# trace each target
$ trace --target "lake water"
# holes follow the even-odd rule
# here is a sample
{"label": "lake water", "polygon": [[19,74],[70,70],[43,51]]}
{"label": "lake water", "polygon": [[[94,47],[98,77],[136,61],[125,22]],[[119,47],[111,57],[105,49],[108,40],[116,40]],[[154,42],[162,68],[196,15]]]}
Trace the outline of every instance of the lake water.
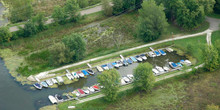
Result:
{"label": "lake water", "polygon": [[8,19],[7,18],[3,18],[3,14],[5,13],[3,13],[5,9],[1,3],[0,4],[0,27],[3,26],[8,23]]}
{"label": "lake water", "polygon": [[[13,77],[9,74],[7,69],[4,64],[4,62],[0,57],[0,110],[36,110],[43,106],[49,105],[50,103],[48,99],[48,95],[62,94],[66,92],[72,91],[78,88],[81,88],[85,86],[90,86],[98,82],[96,80],[96,75],[94,76],[90,76],[86,79],[81,79],[77,82],[67,85],[63,85],[58,88],[54,89],[45,89],[45,88],[41,90],[34,90],[28,89],[33,85],[28,85],[22,86],[19,82],[15,81]],[[183,56],[178,55],[174,52],[171,53],[167,53],[167,55],[154,58],[148,58],[148,60],[147,61],[154,65],[162,66],[166,65],[170,61],[177,62],[181,60],[182,59],[187,59]],[[121,67],[121,68],[117,70],[120,72],[121,76],[123,76],[127,74],[132,74],[133,69],[139,64],[135,63],[126,67]]]}

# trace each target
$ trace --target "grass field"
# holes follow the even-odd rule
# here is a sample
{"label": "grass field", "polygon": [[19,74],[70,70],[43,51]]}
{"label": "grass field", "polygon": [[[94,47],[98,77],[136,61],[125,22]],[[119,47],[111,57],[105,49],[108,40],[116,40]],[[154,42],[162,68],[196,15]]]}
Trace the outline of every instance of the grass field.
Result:
{"label": "grass field", "polygon": [[[187,74],[159,82],[157,83],[151,93],[126,91],[125,93],[119,93],[121,94],[116,102],[111,103],[107,102],[102,98],[91,101],[76,105],[76,109],[78,110],[95,109],[102,110],[106,109],[108,110],[113,109],[122,110],[129,109],[127,110],[137,109],[141,109],[145,108],[150,109],[181,109],[187,110],[191,109],[198,110],[203,110],[207,107],[206,106],[211,104],[220,105],[220,87],[218,86],[220,83],[220,73],[219,75],[220,70],[211,73],[205,72],[197,74]],[[69,104],[72,105],[71,103],[63,103],[58,105],[59,110],[67,110],[67,107]]]}

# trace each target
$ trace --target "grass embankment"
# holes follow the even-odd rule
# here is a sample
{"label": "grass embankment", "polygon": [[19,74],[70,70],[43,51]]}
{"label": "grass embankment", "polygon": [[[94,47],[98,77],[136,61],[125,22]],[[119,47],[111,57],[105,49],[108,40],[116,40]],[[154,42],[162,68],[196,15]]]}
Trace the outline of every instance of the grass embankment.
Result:
{"label": "grass embankment", "polygon": [[[76,105],[76,109],[82,110],[83,109],[100,109],[98,110],[107,109],[141,109],[145,108],[152,109],[192,109],[203,110],[205,109],[207,105],[213,104],[218,105],[220,104],[220,86],[218,86],[220,83],[220,73],[219,75],[220,70],[214,72],[208,73],[210,72],[205,72],[197,74],[185,74],[169,79],[158,82],[156,84],[151,93],[141,92],[137,92],[127,91],[120,93],[119,97],[117,101],[112,103],[107,102],[102,98]],[[68,105],[74,105],[74,103],[70,103],[66,102],[58,105],[59,110],[67,110]]]}
{"label": "grass embankment", "polygon": [[220,19],[220,14],[212,13],[208,15],[210,17]]}
{"label": "grass embankment", "polygon": [[[102,12],[98,12],[87,16],[84,20],[82,20],[78,23],[72,23],[60,26],[48,28],[50,29],[36,35],[32,37],[26,38],[22,38],[5,44],[5,48],[9,48],[13,51],[17,53],[18,53],[17,56],[21,56],[25,58],[25,62],[23,68],[26,64],[28,67],[28,74],[23,74],[23,72],[19,72],[23,75],[27,75],[26,76],[55,68],[58,68],[56,67],[52,67],[49,65],[49,61],[48,57],[50,54],[48,50],[49,50],[50,46],[51,46],[55,43],[61,42],[61,40],[63,36],[68,35],[73,32],[84,32],[91,28],[87,28],[81,26],[96,21],[102,20],[106,18],[102,14]],[[93,44],[92,46],[88,46],[87,49],[87,55],[84,60],[108,54],[136,46],[138,46],[144,44],[144,42],[138,38],[134,38],[135,29],[135,25],[137,21],[138,14],[136,10],[135,12],[128,13],[120,16],[110,18],[104,21],[100,24],[101,29],[108,27],[112,27],[116,28],[117,32],[122,34],[124,36],[121,44],[120,48],[117,48],[117,47],[112,44],[114,44],[112,40],[106,40],[103,38],[100,42],[100,44],[106,44],[103,46],[97,45],[98,43]],[[163,34],[161,39],[169,38],[171,35],[170,31],[171,32],[175,32],[173,33],[176,34],[180,35],[188,33],[188,32],[183,31],[175,26],[174,25],[170,25],[167,30],[167,31],[168,32]],[[197,29],[201,31],[205,30],[205,28],[204,28]],[[94,23],[89,26],[93,27],[95,23]],[[204,26],[204,27],[208,28],[208,25]],[[13,56],[11,57],[17,57],[15,56],[17,55]],[[17,63],[16,61],[12,63]],[[105,45],[108,44],[110,45]]]}

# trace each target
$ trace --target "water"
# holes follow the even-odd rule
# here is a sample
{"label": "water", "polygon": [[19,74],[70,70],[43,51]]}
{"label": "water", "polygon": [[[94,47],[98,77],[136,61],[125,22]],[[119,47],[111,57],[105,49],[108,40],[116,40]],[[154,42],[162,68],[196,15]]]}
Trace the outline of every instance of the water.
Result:
{"label": "water", "polygon": [[0,27],[3,26],[8,23],[8,19],[7,18],[3,18],[3,14],[5,13],[3,13],[5,9],[2,4],[1,2],[0,5]]}
{"label": "water", "polygon": [[[90,76],[86,79],[81,79],[77,82],[72,84],[59,86],[59,88],[53,89],[48,89],[38,90],[34,90],[28,89],[33,85],[29,85],[21,86],[21,84],[13,80],[15,79],[9,75],[7,68],[4,65],[4,63],[2,59],[0,59],[0,110],[34,110],[38,109],[43,106],[49,105],[50,103],[48,99],[48,95],[62,94],[65,92],[69,92],[74,90],[78,88],[81,88],[85,86],[90,86],[98,82],[96,80],[96,75],[94,76]],[[166,65],[168,61],[178,62],[182,59],[187,59],[183,56],[179,56],[174,52],[172,53],[167,53],[167,55],[154,58],[148,58],[148,60],[147,61],[154,65],[162,66]],[[123,76],[127,74],[132,74],[133,69],[138,66],[138,62],[133,64],[126,67],[121,67],[121,68],[117,70],[120,72],[121,76]]]}

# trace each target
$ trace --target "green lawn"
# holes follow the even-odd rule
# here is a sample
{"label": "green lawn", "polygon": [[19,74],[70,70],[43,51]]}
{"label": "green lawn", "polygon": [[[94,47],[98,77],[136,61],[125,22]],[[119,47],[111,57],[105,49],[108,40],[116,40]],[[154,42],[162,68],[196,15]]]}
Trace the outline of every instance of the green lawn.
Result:
{"label": "green lawn", "polygon": [[[212,42],[214,45],[217,45],[217,44],[215,44],[215,42],[216,40],[220,40],[220,31],[216,31],[212,33],[212,38],[211,38]],[[218,45],[219,45],[219,44]]]}
{"label": "green lawn", "polygon": [[[145,108],[152,109],[184,109],[188,110],[190,109],[203,110],[205,109],[207,105],[212,104],[219,105],[220,103],[220,86],[218,86],[220,83],[220,73],[219,75],[220,70],[210,73],[205,72],[194,75],[192,74],[187,74],[179,76],[173,78],[158,82],[155,86],[151,93],[126,91],[125,93],[120,93],[119,97],[117,101],[112,103],[107,102],[102,98],[76,105],[76,109],[78,110],[82,110],[95,109],[97,110],[114,109],[124,110],[129,109],[141,109]],[[72,103],[62,103],[58,105],[59,110],[67,110],[67,106],[70,105],[75,105]]]}

